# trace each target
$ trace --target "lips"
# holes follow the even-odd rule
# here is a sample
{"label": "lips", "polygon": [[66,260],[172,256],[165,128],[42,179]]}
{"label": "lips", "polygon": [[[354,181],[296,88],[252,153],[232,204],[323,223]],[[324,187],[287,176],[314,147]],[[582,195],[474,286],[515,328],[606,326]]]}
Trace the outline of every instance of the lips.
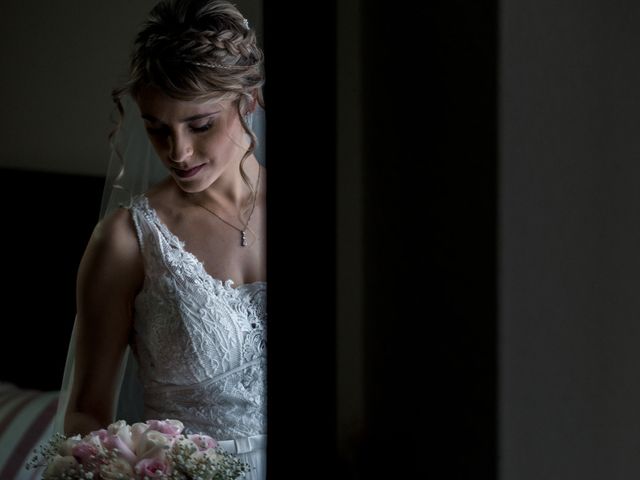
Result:
{"label": "lips", "polygon": [[187,170],[182,170],[173,168],[173,170],[176,174],[178,176],[182,178],[188,178],[193,176],[197,174],[204,166],[204,164],[200,165]]}

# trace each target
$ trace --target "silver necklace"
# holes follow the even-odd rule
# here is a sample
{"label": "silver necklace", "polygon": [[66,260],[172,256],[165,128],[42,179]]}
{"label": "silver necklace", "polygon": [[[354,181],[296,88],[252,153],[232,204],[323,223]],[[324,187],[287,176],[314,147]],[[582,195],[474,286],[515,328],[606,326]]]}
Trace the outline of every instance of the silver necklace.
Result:
{"label": "silver necklace", "polygon": [[259,166],[258,177],[256,183],[256,187],[254,190],[254,196],[251,210],[246,222],[241,229],[226,220],[212,210],[201,204],[196,202],[193,203],[198,206],[199,206],[210,213],[214,215],[222,221],[236,230],[240,231],[241,237],[241,241],[240,245],[244,247],[248,245],[246,234],[250,220],[255,208],[257,195],[258,193],[260,177],[261,170]]}

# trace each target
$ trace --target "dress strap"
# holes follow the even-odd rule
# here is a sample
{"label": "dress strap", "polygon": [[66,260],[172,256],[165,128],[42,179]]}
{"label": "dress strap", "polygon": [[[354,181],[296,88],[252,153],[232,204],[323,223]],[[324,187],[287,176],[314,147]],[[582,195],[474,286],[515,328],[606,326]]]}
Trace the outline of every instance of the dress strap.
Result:
{"label": "dress strap", "polygon": [[147,205],[145,196],[141,195],[136,197],[129,208],[129,211],[132,217],[141,251],[144,251],[144,235],[143,231],[144,225],[148,223],[145,219],[145,214],[144,210]]}

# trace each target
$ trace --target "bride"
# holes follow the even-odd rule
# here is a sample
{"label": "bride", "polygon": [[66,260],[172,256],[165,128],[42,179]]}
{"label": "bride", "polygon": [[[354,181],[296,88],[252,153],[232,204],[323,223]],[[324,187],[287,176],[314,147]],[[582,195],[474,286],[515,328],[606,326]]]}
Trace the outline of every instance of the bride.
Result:
{"label": "bride", "polygon": [[[136,38],[131,58],[129,80],[113,94],[120,112],[126,96],[134,100],[155,153],[169,174],[165,179],[106,216],[94,230],[79,267],[77,289],[77,315],[68,364],[73,366],[63,412],[65,434],[84,434],[104,427],[118,417],[118,397],[126,394],[121,372],[129,351],[132,355],[142,389],[142,420],[174,418],[183,422],[187,432],[208,434],[252,467],[246,478],[259,479],[266,477],[266,226],[266,171],[255,157],[256,137],[251,128],[251,116],[262,107],[262,51],[257,47],[255,34],[242,14],[229,2],[214,0],[163,0],[154,7]],[[136,169],[124,152],[122,175]]]}

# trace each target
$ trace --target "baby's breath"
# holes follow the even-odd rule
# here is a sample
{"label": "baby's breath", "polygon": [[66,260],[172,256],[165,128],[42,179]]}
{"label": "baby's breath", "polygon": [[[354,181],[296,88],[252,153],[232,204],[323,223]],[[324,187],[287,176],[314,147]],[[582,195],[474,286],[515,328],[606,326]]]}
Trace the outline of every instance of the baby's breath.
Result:
{"label": "baby's breath", "polygon": [[205,455],[197,457],[192,455],[198,451],[193,445],[187,444],[176,444],[172,450],[170,457],[174,469],[172,475],[168,478],[171,480],[219,480],[234,479],[238,477],[249,470],[249,466],[230,454],[218,448],[214,449],[217,455],[215,460]]}
{"label": "baby's breath", "polygon": [[57,455],[60,448],[61,443],[66,440],[66,436],[56,433],[46,442],[33,451],[33,455],[26,465],[26,469],[34,469],[45,466]]}

